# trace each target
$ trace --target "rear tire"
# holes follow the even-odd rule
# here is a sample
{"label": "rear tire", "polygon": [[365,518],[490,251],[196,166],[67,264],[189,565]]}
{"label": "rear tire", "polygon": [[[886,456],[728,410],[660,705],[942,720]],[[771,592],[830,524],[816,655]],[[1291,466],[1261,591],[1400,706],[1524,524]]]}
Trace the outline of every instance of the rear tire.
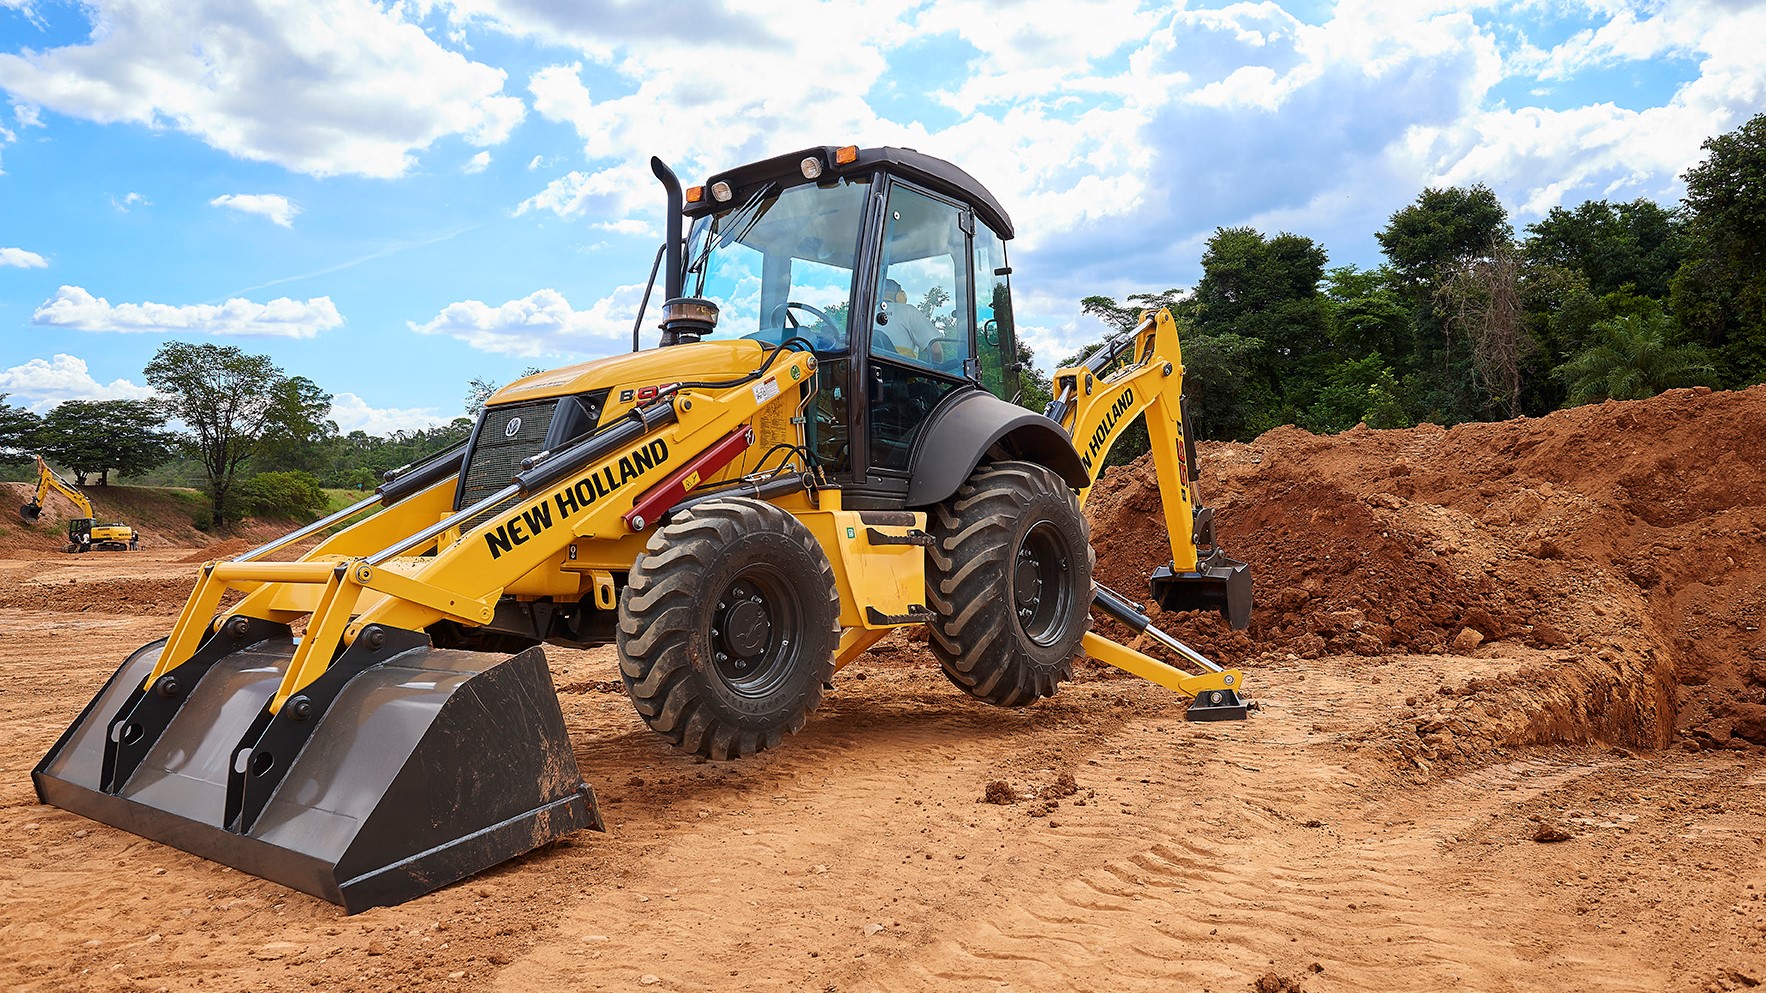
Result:
{"label": "rear tire", "polygon": [[948,678],[969,695],[998,706],[1023,706],[1055,693],[1059,684],[1072,678],[1072,661],[1090,624],[1092,560],[1088,527],[1075,495],[1060,477],[1042,466],[1020,462],[1001,462],[978,468],[951,498],[933,508],[928,526],[936,541],[928,556],[928,602],[936,615],[930,626],[929,644]]}
{"label": "rear tire", "polygon": [[792,515],[764,501],[732,498],[708,502],[677,513],[669,524],[657,530],[634,565],[620,597],[618,647],[622,679],[639,715],[678,749],[720,760],[744,757],[779,745],[785,733],[800,730],[831,679],[839,634],[839,594],[831,564],[816,538]]}

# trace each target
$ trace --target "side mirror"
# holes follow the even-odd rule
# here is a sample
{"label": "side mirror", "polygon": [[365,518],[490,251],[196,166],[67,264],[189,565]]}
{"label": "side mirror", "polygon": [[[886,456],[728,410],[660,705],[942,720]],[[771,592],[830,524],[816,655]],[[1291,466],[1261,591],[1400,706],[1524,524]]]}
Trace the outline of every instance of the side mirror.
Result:
{"label": "side mirror", "polygon": [[987,346],[998,346],[1000,342],[999,328],[997,319],[989,319],[982,325],[981,338]]}

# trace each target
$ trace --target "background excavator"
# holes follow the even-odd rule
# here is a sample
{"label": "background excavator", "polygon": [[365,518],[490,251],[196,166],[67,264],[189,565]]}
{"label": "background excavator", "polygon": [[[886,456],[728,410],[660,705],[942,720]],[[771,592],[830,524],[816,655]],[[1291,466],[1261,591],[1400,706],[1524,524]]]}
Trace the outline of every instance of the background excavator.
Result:
{"label": "background excavator", "polygon": [[[593,792],[581,777],[540,645],[616,645],[622,681],[640,718],[680,750],[721,761],[775,747],[802,727],[839,671],[894,629],[927,625],[931,652],[957,689],[990,704],[1021,707],[1057,691],[1081,651],[1188,696],[1190,719],[1245,718],[1241,671],[1216,665],[1150,624],[1141,604],[1096,584],[1083,500],[1120,433],[1146,415],[1173,555],[1150,579],[1150,596],[1167,610],[1214,609],[1241,628],[1251,612],[1250,570],[1216,549],[1212,513],[1200,503],[1182,401],[1183,365],[1175,322],[1160,310],[1079,366],[1058,370],[1046,413],[1014,405],[1019,377],[1005,246],[1014,226],[990,192],[956,166],[905,148],[816,147],[732,169],[686,190],[658,159],[651,164],[668,197],[666,238],[650,277],[666,264],[661,347],[634,352],[523,378],[491,397],[465,444],[393,475],[366,500],[232,560],[207,563],[170,635],[129,657],[34,771],[40,799],[357,909],[407,900],[582,828],[602,827]],[[1092,607],[1149,636],[1177,666],[1093,633]]]}
{"label": "background excavator", "polygon": [[38,472],[36,490],[31,500],[20,507],[20,516],[26,523],[35,523],[41,516],[44,504],[51,491],[59,492],[77,508],[81,515],[68,521],[68,543],[64,550],[70,553],[82,553],[92,551],[125,551],[139,548],[139,534],[131,527],[122,523],[96,524],[94,510],[89,500],[80,490],[57,473],[38,455],[36,461]]}

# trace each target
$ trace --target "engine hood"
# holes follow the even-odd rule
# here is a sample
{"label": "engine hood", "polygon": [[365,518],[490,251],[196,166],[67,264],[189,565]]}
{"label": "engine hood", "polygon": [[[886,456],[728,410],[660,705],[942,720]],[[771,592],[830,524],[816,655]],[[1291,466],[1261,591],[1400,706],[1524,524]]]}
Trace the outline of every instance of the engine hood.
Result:
{"label": "engine hood", "polygon": [[486,402],[489,407],[604,390],[609,390],[602,420],[636,404],[639,392],[680,382],[732,379],[754,370],[762,360],[766,349],[758,341],[738,340],[682,344],[608,357],[539,373],[519,379],[502,388]]}

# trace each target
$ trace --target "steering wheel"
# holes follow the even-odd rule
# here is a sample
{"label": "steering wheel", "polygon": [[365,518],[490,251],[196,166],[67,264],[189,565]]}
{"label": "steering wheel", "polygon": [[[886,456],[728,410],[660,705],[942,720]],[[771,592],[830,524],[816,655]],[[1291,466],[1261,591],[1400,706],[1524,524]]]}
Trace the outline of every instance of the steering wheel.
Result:
{"label": "steering wheel", "polygon": [[[803,327],[791,313],[792,308],[804,310],[816,318],[830,340],[838,341],[842,333],[839,328],[824,311],[802,302],[787,300],[774,308],[768,323],[783,322],[787,331]],[[817,341],[818,348],[823,344]]]}

